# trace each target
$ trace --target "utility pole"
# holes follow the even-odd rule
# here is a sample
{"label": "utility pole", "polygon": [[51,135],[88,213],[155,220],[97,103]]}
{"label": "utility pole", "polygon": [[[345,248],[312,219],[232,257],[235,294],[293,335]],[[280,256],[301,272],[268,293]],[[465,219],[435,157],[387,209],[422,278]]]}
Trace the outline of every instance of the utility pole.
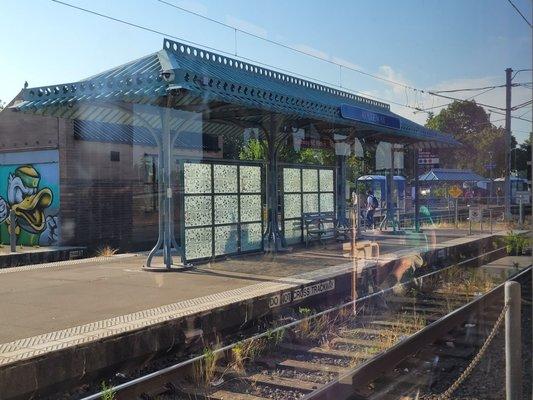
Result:
{"label": "utility pole", "polygon": [[510,220],[511,216],[511,189],[510,172],[511,168],[510,161],[511,137],[511,97],[512,73],[513,71],[510,67],[505,70],[506,74],[506,96],[505,119],[505,169],[504,194],[505,216],[506,220]]}
{"label": "utility pole", "polygon": [[489,200],[488,204],[490,205],[492,203],[493,195],[493,177],[492,172],[494,167],[493,166],[493,151],[490,151],[488,152],[489,156],[489,168],[490,178],[489,176],[490,182]]}

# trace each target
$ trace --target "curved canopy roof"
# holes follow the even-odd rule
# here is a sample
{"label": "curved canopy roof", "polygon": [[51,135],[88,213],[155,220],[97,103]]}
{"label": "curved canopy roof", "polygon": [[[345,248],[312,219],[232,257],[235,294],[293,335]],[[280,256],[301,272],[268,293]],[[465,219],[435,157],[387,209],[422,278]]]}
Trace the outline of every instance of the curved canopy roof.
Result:
{"label": "curved canopy roof", "polygon": [[428,172],[424,174],[419,177],[419,181],[431,181],[454,182],[465,182],[482,181],[487,179],[469,170],[451,169],[433,169]]}
{"label": "curved canopy roof", "polygon": [[[363,181],[382,180],[386,180],[386,176],[384,175],[363,175],[356,179],[359,181]],[[405,180],[405,177],[398,175],[394,175],[393,178],[394,180],[398,180],[400,181]]]}
{"label": "curved canopy roof", "polygon": [[[335,130],[350,129],[359,137],[370,135],[385,140],[408,143],[418,143],[420,147],[453,146],[460,144],[450,136],[424,127],[391,112],[389,105],[330,87],[180,43],[165,39],[162,50],[80,81],[49,86],[24,89],[21,94],[22,100],[11,107],[20,111],[38,114],[115,123],[131,123],[127,108],[139,104],[162,106],[166,104],[168,91],[176,93],[172,107],[190,111],[209,111],[210,118],[221,121],[230,119],[239,120],[242,126],[253,126],[271,114],[281,115],[289,120],[324,125]],[[129,107],[111,107],[118,103]]]}

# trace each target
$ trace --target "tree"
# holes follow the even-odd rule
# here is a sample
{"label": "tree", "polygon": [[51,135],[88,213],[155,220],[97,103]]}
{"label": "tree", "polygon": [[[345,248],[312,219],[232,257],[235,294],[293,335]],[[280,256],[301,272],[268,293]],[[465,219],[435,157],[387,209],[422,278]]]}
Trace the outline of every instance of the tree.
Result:
{"label": "tree", "polygon": [[511,158],[511,169],[516,170],[517,176],[524,178],[531,179],[531,167],[526,163],[531,160],[531,139],[527,138],[517,149],[513,151],[513,155]]}
{"label": "tree", "polygon": [[266,160],[267,158],[268,150],[266,141],[262,140],[254,139],[250,139],[247,144],[243,146],[239,154],[239,159],[244,160],[251,161]]}
{"label": "tree", "polygon": [[[335,161],[335,155],[332,149],[315,149],[307,148],[295,151],[292,146],[284,146],[279,147],[278,156],[278,160],[282,162],[289,163],[324,165],[334,165]],[[239,153],[239,159],[250,161],[266,161],[268,158],[268,146],[266,140],[251,139],[244,145],[243,145]]]}
{"label": "tree", "polygon": [[[504,175],[505,169],[505,129],[494,126],[490,121],[490,115],[474,101],[455,101],[435,115],[429,114],[426,127],[450,134],[463,145],[459,147],[439,149],[440,166],[446,168],[470,169],[483,176],[488,176],[489,172],[486,166],[489,162],[492,153],[492,161],[495,165],[493,172],[493,177]],[[516,140],[512,136],[511,141],[511,147],[516,146]]]}

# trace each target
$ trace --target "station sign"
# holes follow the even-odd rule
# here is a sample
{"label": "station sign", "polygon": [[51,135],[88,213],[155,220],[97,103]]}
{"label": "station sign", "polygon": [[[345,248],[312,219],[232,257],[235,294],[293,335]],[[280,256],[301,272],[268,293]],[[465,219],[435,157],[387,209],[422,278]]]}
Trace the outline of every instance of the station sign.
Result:
{"label": "station sign", "polygon": [[483,212],[483,208],[480,206],[472,206],[470,207],[469,208],[469,219],[473,222],[480,222],[482,219]]}
{"label": "station sign", "polygon": [[438,165],[440,161],[438,156],[428,151],[419,151],[418,156],[418,165]]}
{"label": "station sign", "polygon": [[383,126],[390,128],[396,129],[400,129],[400,120],[399,118],[363,108],[353,106],[345,104],[340,105],[340,113],[342,118],[348,119],[360,122]]}
{"label": "station sign", "polygon": [[331,148],[331,140],[327,138],[303,138],[300,142],[300,148],[322,149],[327,149]]}

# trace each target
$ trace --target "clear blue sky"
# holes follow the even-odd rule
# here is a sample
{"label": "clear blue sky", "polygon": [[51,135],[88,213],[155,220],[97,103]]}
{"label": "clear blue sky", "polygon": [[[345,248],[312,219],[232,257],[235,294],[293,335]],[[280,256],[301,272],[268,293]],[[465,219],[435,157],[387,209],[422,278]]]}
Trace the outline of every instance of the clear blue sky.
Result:
{"label": "clear blue sky", "polygon": [[[423,89],[447,89],[504,84],[504,68],[531,68],[532,44],[531,30],[506,0],[388,0],[292,0],[166,0],[181,6],[257,34],[326,58]],[[16,95],[26,80],[33,86],[75,81],[160,49],[162,45],[162,36],[134,29],[45,0],[0,0],[0,99],[8,101]],[[236,51],[239,55],[336,84],[361,92],[411,106],[432,107],[446,102],[392,85],[343,69],[340,75],[338,67],[238,34]],[[64,0],[73,4],[134,22],[195,42],[233,53],[235,49],[234,31],[167,6],[155,0]],[[478,101],[504,107],[504,89],[496,89],[478,97]],[[519,141],[523,141],[531,130],[531,123],[513,120],[513,130]],[[393,104],[393,110],[422,124],[426,115]],[[513,105],[531,99],[531,89],[515,88]],[[532,20],[532,2],[528,0],[513,0],[527,18]],[[529,83],[532,79],[531,72],[518,74],[516,81]],[[514,113],[528,119],[533,119],[530,106]],[[493,115],[492,120],[500,126],[502,116]]]}

